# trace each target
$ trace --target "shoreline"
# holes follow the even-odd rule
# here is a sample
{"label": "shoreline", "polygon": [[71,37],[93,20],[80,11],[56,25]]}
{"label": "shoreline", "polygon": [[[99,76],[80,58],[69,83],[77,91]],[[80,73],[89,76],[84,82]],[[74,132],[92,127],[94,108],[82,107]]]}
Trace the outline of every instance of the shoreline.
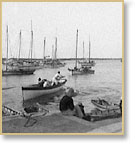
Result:
{"label": "shoreline", "polygon": [[[63,116],[60,112],[56,112],[54,113],[50,113],[46,115],[42,115],[32,116],[32,119],[30,119],[28,124],[26,127],[25,124],[27,123],[28,119],[21,117],[14,117],[11,119],[2,118],[2,132],[4,135],[8,135],[10,133],[14,134],[17,133],[24,133],[22,134],[32,133],[36,135],[37,134],[42,133],[46,134],[48,133],[52,133],[52,135],[57,133],[61,134],[65,133],[69,134],[70,132],[71,134],[78,133],[82,134],[87,133],[87,134],[94,133],[105,133],[103,134],[112,133],[118,133],[122,135],[122,118],[120,117],[121,118],[108,119],[99,121],[91,122],[84,120],[74,116]],[[36,121],[35,123],[33,122]]]}
{"label": "shoreline", "polygon": [[[120,60],[123,58],[90,58],[92,60]],[[67,60],[71,61],[74,61],[77,59],[76,58],[56,58],[61,61],[69,61]],[[41,61],[44,59],[40,58],[34,58],[31,60],[35,61],[33,60],[37,61]],[[32,59],[25,58],[21,58],[19,59],[23,61],[24,60],[30,60]],[[11,58],[8,60],[17,60],[17,58]],[[84,60],[84,58],[80,58],[77,58],[78,61],[79,60]],[[7,58],[2,58],[2,61],[5,61],[6,59]],[[51,60],[51,58],[46,58],[49,60]],[[86,59],[88,60],[89,58],[85,58]]]}

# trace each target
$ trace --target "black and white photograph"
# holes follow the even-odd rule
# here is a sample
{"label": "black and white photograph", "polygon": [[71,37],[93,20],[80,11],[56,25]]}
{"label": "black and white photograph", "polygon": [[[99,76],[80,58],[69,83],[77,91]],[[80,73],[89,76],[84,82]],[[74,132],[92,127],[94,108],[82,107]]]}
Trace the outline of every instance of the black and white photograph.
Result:
{"label": "black and white photograph", "polygon": [[2,134],[6,135],[23,134],[35,135],[39,134],[44,135],[82,135],[124,135],[124,113],[123,109],[124,103],[124,55],[124,37],[123,18],[124,12],[123,8],[124,2],[62,2],[2,2],[2,108]]}

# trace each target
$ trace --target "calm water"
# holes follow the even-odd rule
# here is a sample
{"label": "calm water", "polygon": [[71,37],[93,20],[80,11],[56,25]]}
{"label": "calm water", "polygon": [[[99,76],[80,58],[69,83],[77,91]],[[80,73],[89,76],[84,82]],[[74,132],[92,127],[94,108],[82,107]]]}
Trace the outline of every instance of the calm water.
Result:
{"label": "calm water", "polygon": [[[122,94],[122,63],[118,60],[98,60],[97,62],[96,60],[96,65],[93,69],[95,70],[95,74],[91,75],[89,73],[88,75],[84,75],[72,76],[70,72],[67,69],[74,66],[74,61],[64,61],[67,63],[66,66],[58,69],[52,69],[46,68],[39,70],[36,71],[34,75],[24,76],[14,76],[2,77],[2,88],[10,87],[14,87],[14,88],[6,90],[2,90],[2,96],[3,104],[15,109],[20,110],[22,109],[22,99],[23,101],[21,87],[25,85],[36,83],[39,77],[44,78],[48,78],[46,79],[51,80],[54,75],[60,70],[62,75],[66,76],[67,80],[66,86],[68,86],[72,87],[80,93],[78,96],[74,97],[74,100],[76,104],[79,100],[80,101],[85,105],[85,110],[88,111],[90,110],[94,107],[91,103],[91,99],[96,99],[97,97],[101,97],[109,101],[114,102],[119,102],[119,100]],[[59,108],[58,107],[58,98],[54,98],[55,100],[46,101],[44,96],[39,101],[36,99],[38,101],[30,101],[32,102],[27,104],[31,104],[35,102],[39,102],[41,104],[45,106],[50,110],[54,111]]]}

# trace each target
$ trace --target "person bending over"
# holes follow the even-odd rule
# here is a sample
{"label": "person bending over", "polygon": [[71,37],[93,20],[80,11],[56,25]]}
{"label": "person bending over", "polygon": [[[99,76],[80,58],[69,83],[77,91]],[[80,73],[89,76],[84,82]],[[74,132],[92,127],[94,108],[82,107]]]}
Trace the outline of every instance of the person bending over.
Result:
{"label": "person bending over", "polygon": [[67,89],[66,93],[60,101],[60,103],[59,108],[63,115],[72,116],[76,116],[80,118],[83,118],[84,114],[82,110],[81,109],[80,104],[78,104],[75,106],[72,98],[74,95],[74,90],[72,88],[68,88],[70,89]]}

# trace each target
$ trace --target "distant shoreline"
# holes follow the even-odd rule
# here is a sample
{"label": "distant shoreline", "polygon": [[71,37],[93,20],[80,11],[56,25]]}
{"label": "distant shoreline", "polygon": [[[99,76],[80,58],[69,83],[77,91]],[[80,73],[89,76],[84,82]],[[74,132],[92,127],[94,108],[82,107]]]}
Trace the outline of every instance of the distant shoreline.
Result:
{"label": "distant shoreline", "polygon": [[[89,60],[122,60],[122,58],[92,58]],[[75,58],[58,58],[58,60],[66,61],[67,60],[75,60]],[[31,60],[30,58],[20,58],[20,60]],[[40,60],[44,60],[41,58],[32,58],[32,60]],[[10,59],[17,60],[17,58],[8,58]],[[83,58],[79,58],[76,60],[83,60]],[[6,58],[2,58],[2,60],[6,60]],[[50,59],[52,58],[47,58]],[[89,58],[84,58],[87,59]]]}

